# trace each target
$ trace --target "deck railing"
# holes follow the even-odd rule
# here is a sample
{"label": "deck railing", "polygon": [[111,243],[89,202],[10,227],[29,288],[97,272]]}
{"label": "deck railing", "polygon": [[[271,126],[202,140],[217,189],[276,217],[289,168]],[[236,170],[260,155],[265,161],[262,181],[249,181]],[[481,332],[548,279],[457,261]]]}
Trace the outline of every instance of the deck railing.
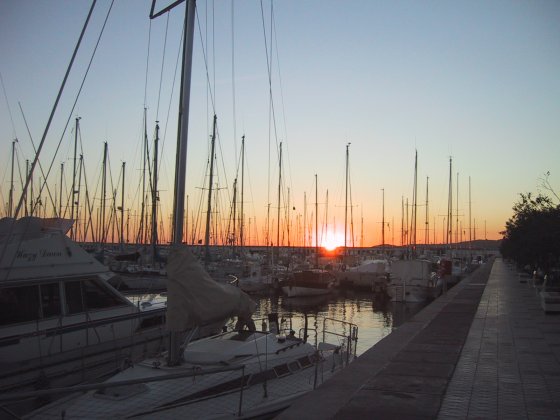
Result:
{"label": "deck railing", "polygon": [[[17,414],[12,412],[10,408],[14,403],[22,402],[29,405],[26,401],[33,401],[49,399],[57,400],[60,396],[96,390],[104,390],[119,387],[124,387],[141,384],[199,376],[217,373],[240,371],[239,386],[228,390],[232,393],[239,392],[238,406],[232,410],[237,411],[237,415],[241,416],[244,408],[243,393],[252,374],[247,374],[245,365],[209,369],[186,369],[176,373],[153,377],[110,382],[87,384],[41,390],[0,394],[0,418],[2,413],[18,418]],[[337,344],[331,344],[330,350],[340,351],[341,367],[350,362],[351,355],[356,356],[356,345],[358,337],[358,328],[356,324],[331,318],[323,318],[323,342],[328,343],[329,338],[335,337]],[[323,369],[332,370],[324,364],[324,360],[317,354],[309,360],[315,361],[313,369],[314,371],[313,390],[318,384],[319,377],[323,375]],[[280,330],[283,334],[294,326],[290,323]],[[307,328],[307,332],[313,331],[317,332],[315,328]],[[193,403],[200,400],[196,399],[188,403]]]}

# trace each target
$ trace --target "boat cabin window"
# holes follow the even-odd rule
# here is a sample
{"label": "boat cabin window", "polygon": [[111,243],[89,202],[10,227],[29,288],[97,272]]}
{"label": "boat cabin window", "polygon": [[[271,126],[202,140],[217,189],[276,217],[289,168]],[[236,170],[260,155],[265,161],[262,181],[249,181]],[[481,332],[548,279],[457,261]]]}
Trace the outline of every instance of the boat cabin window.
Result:
{"label": "boat cabin window", "polygon": [[6,325],[35,320],[39,318],[39,288],[36,286],[14,287],[0,289],[0,325]]}
{"label": "boat cabin window", "polygon": [[292,362],[288,363],[288,367],[291,372],[295,372],[299,370],[300,368],[300,367],[297,361]]}
{"label": "boat cabin window", "polygon": [[308,356],[301,357],[303,358],[298,359],[299,364],[304,368],[309,366],[313,363]]}
{"label": "boat cabin window", "polygon": [[50,284],[10,287],[0,289],[0,325],[5,325],[33,321],[46,318],[56,317],[61,314],[60,297],[59,287],[58,283],[48,283]]}
{"label": "boat cabin window", "polygon": [[73,314],[77,313],[84,312],[84,303],[82,298],[81,289],[81,281],[73,281],[65,283],[66,305],[66,310],[67,314]]}
{"label": "boat cabin window", "polygon": [[255,373],[251,376],[250,380],[250,384],[251,386],[256,384],[261,383],[267,380],[275,379],[276,375],[273,369],[271,369],[264,371]]}
{"label": "boat cabin window", "polygon": [[66,301],[68,314],[73,314],[83,312],[86,310],[101,309],[124,305],[125,303],[107,289],[103,287],[94,280],[83,280],[79,281],[73,281],[65,283]]}
{"label": "boat cabin window", "polygon": [[59,283],[52,283],[50,284],[44,284],[40,286],[40,292],[42,313],[42,317],[45,318],[58,317],[61,313],[61,303],[60,298]]}
{"label": "boat cabin window", "polygon": [[278,365],[273,368],[274,371],[278,377],[280,377],[290,373],[290,371],[287,364],[281,364],[283,365]]}

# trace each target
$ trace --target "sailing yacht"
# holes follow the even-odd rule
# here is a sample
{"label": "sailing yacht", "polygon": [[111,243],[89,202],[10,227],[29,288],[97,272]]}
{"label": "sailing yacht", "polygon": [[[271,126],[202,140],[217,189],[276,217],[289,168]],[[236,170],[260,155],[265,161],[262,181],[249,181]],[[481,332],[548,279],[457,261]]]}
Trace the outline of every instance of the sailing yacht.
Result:
{"label": "sailing yacht", "polygon": [[30,414],[28,418],[61,418],[69,419],[98,418],[229,418],[234,416],[244,418],[270,414],[286,408],[296,398],[313,389],[351,362],[355,356],[357,337],[357,326],[346,322],[339,330],[347,332],[331,335],[332,341],[325,340],[316,346],[308,342],[306,327],[298,332],[288,330],[275,314],[270,314],[259,332],[251,318],[256,305],[244,292],[230,284],[222,284],[213,280],[198,261],[186,247],[176,247],[171,253],[168,265],[169,279],[169,298],[178,299],[169,301],[167,319],[170,331],[188,329],[232,315],[239,317],[236,329],[192,342],[187,340],[180,348],[180,363],[171,363],[170,354],[164,353],[157,357],[149,358],[124,370],[84,395],[76,395],[56,401]]}

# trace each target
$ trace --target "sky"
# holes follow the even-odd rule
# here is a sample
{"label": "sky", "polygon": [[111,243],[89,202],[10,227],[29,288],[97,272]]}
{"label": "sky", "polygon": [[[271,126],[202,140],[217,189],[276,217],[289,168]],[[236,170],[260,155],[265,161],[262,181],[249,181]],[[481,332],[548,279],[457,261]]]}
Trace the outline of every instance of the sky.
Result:
{"label": "sky", "polygon": [[[226,227],[230,217],[234,178],[240,183],[241,136],[245,136],[244,207],[247,242],[264,243],[269,219],[271,242],[275,242],[278,205],[279,145],[282,141],[281,244],[299,244],[313,235],[316,207],[321,240],[342,243],[347,210],[347,244],[370,246],[381,242],[383,212],[385,217],[385,242],[401,244],[402,201],[412,204],[415,157],[417,151],[417,242],[424,242],[427,181],[430,242],[441,242],[448,208],[449,160],[452,156],[453,212],[466,240],[470,232],[477,238],[499,239],[520,193],[543,191],[544,174],[557,193],[560,188],[560,1],[335,1],[325,0],[197,1],[187,163],[188,238],[201,239],[205,220],[213,114],[218,118],[213,186],[218,189],[212,224]],[[184,16],[184,4],[150,22],[150,1],[115,0],[79,96],[79,91],[111,2],[98,0],[45,141],[40,160],[47,177],[52,196],[60,188],[60,165],[64,162],[63,198],[71,191],[75,117],[80,117],[80,135],[90,195],[99,203],[103,143],[108,142],[110,176],[120,198],[120,168],[126,162],[125,204],[131,231],[137,223],[141,193],[143,120],[145,107],[151,150],[156,119],[160,125],[159,191],[162,237],[168,235],[172,202],[180,77],[177,67]],[[0,70],[3,94],[0,103],[0,151],[1,214],[5,216],[9,194],[12,141],[17,138],[17,156],[21,172],[34,153],[25,120],[35,144],[39,144],[91,3],[87,1],[3,0],[0,4]],[[349,199],[346,207],[346,153],[348,147]],[[21,185],[16,175],[15,199],[21,194]],[[35,172],[36,191],[42,174]],[[156,9],[170,3],[157,1]]]}

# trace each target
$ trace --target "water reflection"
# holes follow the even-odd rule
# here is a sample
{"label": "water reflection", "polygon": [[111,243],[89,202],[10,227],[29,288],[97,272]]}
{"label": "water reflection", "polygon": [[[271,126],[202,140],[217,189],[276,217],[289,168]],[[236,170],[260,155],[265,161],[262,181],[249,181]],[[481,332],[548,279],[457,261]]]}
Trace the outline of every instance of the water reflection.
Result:
{"label": "water reflection", "polygon": [[[358,326],[359,339],[357,350],[358,355],[364,352],[390,333],[395,328],[405,322],[425,306],[425,304],[410,304],[392,302],[385,299],[376,299],[371,293],[347,292],[328,295],[306,297],[288,298],[282,295],[252,296],[257,304],[256,318],[265,318],[268,313],[277,312],[285,317],[288,323],[288,317],[292,317],[292,329],[296,332],[304,326],[305,318],[307,316],[309,328],[315,328],[322,329],[322,325],[317,325],[325,318],[332,318],[349,322]],[[348,335],[349,331],[337,331],[344,335]]]}
{"label": "water reflection", "polygon": [[[308,328],[309,340],[314,343],[321,341],[323,337],[318,337],[316,332],[323,329],[322,323],[325,318],[331,318],[352,323],[358,326],[358,337],[357,354],[360,355],[420,311],[426,305],[422,303],[398,303],[383,299],[376,299],[372,293],[347,291],[338,292],[328,295],[289,298],[280,294],[251,295],[257,304],[257,308],[254,317],[257,321],[257,328],[262,328],[262,320],[266,320],[268,313],[277,312],[284,321],[284,327],[292,329],[298,334],[303,334],[306,317]],[[160,302],[166,299],[166,295],[152,294],[137,294],[128,296],[133,302],[146,301]],[[332,328],[340,328],[336,332],[343,336],[347,336],[350,332],[348,326],[340,327],[333,324]],[[227,326],[233,328],[236,320],[230,320]]]}

